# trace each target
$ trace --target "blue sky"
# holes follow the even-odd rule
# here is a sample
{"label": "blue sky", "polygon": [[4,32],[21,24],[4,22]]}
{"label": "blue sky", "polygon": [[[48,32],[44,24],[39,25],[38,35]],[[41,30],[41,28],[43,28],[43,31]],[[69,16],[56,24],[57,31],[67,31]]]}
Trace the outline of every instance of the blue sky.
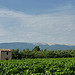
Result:
{"label": "blue sky", "polygon": [[49,43],[66,44],[74,44],[75,46],[75,0],[0,0],[0,40],[1,44],[3,42],[40,42]]}
{"label": "blue sky", "polygon": [[[15,1],[9,0],[0,0],[0,7],[3,8],[17,11],[19,11],[29,14],[27,13],[32,14],[37,14],[48,13],[52,12],[53,14],[52,10],[53,12],[53,9],[61,7],[66,6],[66,4],[70,4],[75,5],[75,0],[38,0],[40,1],[36,0],[13,0]],[[55,11],[59,12],[56,10],[55,10]]]}

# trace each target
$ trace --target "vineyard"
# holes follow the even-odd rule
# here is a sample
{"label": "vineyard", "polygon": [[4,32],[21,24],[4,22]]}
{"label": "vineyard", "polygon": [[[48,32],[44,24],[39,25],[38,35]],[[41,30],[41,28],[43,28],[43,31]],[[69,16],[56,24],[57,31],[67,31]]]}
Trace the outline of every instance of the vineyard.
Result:
{"label": "vineyard", "polygon": [[0,75],[75,75],[75,58],[37,58],[35,59],[29,59],[15,60],[0,60]]}

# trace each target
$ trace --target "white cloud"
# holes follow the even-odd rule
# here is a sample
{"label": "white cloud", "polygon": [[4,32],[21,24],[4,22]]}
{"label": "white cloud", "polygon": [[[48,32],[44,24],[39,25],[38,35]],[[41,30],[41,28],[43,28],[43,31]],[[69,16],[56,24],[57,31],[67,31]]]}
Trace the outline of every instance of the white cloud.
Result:
{"label": "white cloud", "polygon": [[31,15],[20,12],[17,12],[9,10],[4,9],[0,9],[0,27],[1,25],[0,30],[0,39],[1,39],[0,41],[3,42],[19,41],[26,42],[44,42],[59,43],[68,43],[75,44],[73,40],[75,40],[75,39],[74,36],[75,38],[74,32],[75,34],[75,24],[74,19],[75,21],[75,15],[69,14],[69,15],[65,13],[66,14],[58,13],[60,14],[56,13],[50,14],[34,15]]}
{"label": "white cloud", "polygon": [[3,37],[7,35],[9,33],[4,30],[0,28],[0,37]]}

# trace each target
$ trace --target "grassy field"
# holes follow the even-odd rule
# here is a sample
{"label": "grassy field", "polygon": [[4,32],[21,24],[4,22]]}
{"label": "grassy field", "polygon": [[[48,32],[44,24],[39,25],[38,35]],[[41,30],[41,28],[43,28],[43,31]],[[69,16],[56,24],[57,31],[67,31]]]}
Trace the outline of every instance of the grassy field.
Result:
{"label": "grassy field", "polygon": [[35,59],[30,59],[16,60],[0,60],[0,75],[75,75],[75,58],[37,58]]}

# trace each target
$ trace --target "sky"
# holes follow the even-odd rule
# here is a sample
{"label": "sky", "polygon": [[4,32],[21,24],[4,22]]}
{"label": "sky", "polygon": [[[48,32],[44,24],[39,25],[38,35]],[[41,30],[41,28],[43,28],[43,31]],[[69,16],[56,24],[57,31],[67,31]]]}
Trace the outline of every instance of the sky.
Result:
{"label": "sky", "polygon": [[0,43],[11,42],[27,42],[31,43],[36,42],[44,43],[48,43],[65,44],[71,44],[75,45],[75,0],[0,0]]}

